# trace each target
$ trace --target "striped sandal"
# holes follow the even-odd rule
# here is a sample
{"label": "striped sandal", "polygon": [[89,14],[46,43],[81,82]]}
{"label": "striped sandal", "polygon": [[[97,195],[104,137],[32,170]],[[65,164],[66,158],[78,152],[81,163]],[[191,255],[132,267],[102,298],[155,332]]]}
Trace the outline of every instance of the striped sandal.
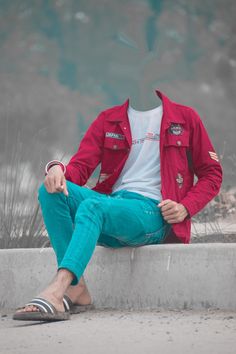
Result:
{"label": "striped sandal", "polygon": [[21,311],[23,312],[16,311],[13,316],[13,320],[32,321],[44,321],[48,322],[57,321],[69,320],[70,318],[70,312],[65,310],[65,312],[58,311],[50,302],[42,298],[38,297],[37,297],[33,299],[22,308],[19,309],[21,309],[25,308],[27,306],[33,306],[37,307],[40,311]]}
{"label": "striped sandal", "polygon": [[70,298],[66,295],[64,295],[63,300],[64,307],[66,312],[70,312],[70,314],[76,314],[91,310],[95,309],[95,308],[94,304],[83,305],[75,304],[72,302]]}

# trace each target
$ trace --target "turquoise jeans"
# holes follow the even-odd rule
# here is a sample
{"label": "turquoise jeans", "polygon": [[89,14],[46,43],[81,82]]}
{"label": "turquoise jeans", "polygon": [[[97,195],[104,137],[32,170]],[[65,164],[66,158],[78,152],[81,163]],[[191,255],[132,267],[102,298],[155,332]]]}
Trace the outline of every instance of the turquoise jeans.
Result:
{"label": "turquoise jeans", "polygon": [[102,194],[67,181],[67,186],[69,194],[67,197],[62,193],[48,193],[44,185],[39,188],[39,200],[45,225],[53,248],[57,257],[58,269],[66,269],[73,273],[74,277],[71,285],[76,285],[78,282],[91,258],[96,246],[97,245],[114,248],[127,247],[134,247],[146,245],[162,243],[169,225],[164,220],[157,205],[158,201],[143,196],[139,194],[124,190],[108,195]]}

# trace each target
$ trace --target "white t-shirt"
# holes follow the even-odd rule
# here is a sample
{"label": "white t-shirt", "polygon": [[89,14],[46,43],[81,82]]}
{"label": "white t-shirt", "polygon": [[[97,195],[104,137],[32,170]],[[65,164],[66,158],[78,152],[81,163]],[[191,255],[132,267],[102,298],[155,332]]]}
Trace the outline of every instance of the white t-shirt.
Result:
{"label": "white t-shirt", "polygon": [[129,105],[128,112],[132,138],[132,144],[129,156],[121,173],[113,188],[113,192],[121,190],[126,190],[138,193],[150,198],[160,201],[161,197],[160,158],[159,144],[160,136],[160,128],[163,110],[162,105],[147,111],[137,111]]}

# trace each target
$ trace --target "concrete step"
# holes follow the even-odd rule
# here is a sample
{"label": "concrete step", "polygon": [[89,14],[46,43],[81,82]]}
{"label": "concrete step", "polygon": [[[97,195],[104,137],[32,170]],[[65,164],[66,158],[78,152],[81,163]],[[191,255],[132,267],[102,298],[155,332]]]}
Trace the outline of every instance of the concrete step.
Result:
{"label": "concrete step", "polygon": [[[154,245],[135,248],[127,248],[115,250],[98,246],[85,272],[85,278],[97,308],[132,309],[138,310],[143,309],[209,309],[236,310],[236,244],[202,244],[180,245]],[[39,293],[50,281],[55,274],[56,268],[56,262],[52,249],[18,249],[0,250],[0,308],[14,308],[23,304]]]}

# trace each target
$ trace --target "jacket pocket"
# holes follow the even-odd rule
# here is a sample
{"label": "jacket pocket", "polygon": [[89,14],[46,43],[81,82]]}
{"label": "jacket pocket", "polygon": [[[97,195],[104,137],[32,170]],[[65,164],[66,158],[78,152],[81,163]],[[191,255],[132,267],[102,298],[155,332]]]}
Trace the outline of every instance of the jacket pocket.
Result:
{"label": "jacket pocket", "polygon": [[116,139],[108,138],[106,138],[104,142],[104,147],[101,162],[101,169],[102,173],[112,174],[119,168],[121,164],[125,162],[129,152],[128,143],[125,141],[119,140],[121,141],[116,141]]}
{"label": "jacket pocket", "polygon": [[181,172],[186,171],[188,167],[187,150],[189,149],[190,143],[190,137],[189,132],[185,132],[181,135],[177,135],[171,134],[167,131],[165,138],[164,145],[165,156],[166,162],[169,165],[173,166],[176,171],[180,171]]}
{"label": "jacket pocket", "polygon": [[164,144],[165,147],[169,147],[184,148],[189,147],[189,139],[190,137],[188,132],[185,132],[181,135],[174,135],[167,132],[165,139]]}
{"label": "jacket pocket", "polygon": [[121,150],[128,150],[128,148],[127,144],[125,140],[122,140],[110,138],[106,138],[104,142],[104,148],[116,152],[114,151]]}

